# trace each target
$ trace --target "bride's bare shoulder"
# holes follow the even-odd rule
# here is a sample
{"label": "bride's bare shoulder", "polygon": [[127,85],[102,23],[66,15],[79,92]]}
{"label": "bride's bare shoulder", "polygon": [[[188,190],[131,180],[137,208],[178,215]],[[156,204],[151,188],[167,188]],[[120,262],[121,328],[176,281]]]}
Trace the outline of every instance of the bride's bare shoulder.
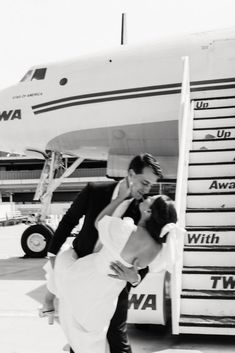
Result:
{"label": "bride's bare shoulder", "polygon": [[151,262],[152,262],[158,253],[161,249],[161,245],[156,242],[149,234],[146,229],[141,227],[137,227],[135,231],[132,232],[124,248],[121,253],[121,256],[127,261],[131,263],[134,259],[138,258],[138,266],[143,268],[147,266]]}

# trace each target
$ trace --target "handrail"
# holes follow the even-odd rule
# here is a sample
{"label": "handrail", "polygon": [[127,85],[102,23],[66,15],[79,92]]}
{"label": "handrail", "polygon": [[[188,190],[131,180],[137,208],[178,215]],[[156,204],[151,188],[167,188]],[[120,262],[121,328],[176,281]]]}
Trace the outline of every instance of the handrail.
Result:
{"label": "handrail", "polygon": [[185,217],[186,199],[187,177],[188,155],[188,143],[190,120],[191,113],[190,110],[190,90],[189,67],[189,57],[183,57],[184,65],[183,79],[182,86],[180,107],[179,124],[179,133],[178,131],[179,139],[179,154],[177,174],[177,183],[176,188],[175,203],[178,215],[179,221],[179,225],[184,228],[185,226]]}
{"label": "handrail", "polygon": [[[192,140],[192,116],[190,106],[190,86],[189,63],[189,57],[183,57],[184,66],[180,105],[179,120],[179,152],[176,189],[175,202],[178,218],[178,224],[180,228],[185,229],[185,215],[186,207],[187,189],[188,167],[190,143]],[[180,299],[182,283],[183,252],[185,230],[179,234],[176,251],[179,255],[176,261],[173,271],[171,279],[172,320],[172,328],[173,334],[179,334],[180,306]]]}

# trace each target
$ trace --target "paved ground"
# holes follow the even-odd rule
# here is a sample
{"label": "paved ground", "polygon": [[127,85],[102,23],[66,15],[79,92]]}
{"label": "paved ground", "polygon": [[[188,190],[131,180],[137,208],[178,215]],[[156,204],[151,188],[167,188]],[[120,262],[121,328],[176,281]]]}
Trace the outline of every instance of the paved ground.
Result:
{"label": "paved ground", "polygon": [[[47,325],[47,320],[38,318],[37,311],[42,299],[45,288],[44,274],[42,269],[45,259],[21,259],[23,253],[20,246],[20,241],[21,233],[25,227],[23,224],[9,227],[0,227],[0,335],[0,353],[62,353],[66,340],[57,322],[53,325]],[[209,353],[235,353],[235,338],[223,336],[172,336],[170,333],[170,328],[151,326],[137,329],[134,325],[130,325],[129,330],[129,334],[133,349],[133,353],[150,353],[163,351],[177,353],[194,353],[198,352]]]}

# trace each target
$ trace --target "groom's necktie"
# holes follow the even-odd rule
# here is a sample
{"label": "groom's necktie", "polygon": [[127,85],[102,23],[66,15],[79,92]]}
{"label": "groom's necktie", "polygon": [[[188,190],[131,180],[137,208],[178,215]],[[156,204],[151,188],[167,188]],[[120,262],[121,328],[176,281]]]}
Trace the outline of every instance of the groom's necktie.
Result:
{"label": "groom's necktie", "polygon": [[130,204],[127,209],[122,216],[122,218],[127,217],[129,217],[133,219],[135,224],[137,224],[139,222],[140,218],[139,203],[143,200],[136,200],[134,199]]}

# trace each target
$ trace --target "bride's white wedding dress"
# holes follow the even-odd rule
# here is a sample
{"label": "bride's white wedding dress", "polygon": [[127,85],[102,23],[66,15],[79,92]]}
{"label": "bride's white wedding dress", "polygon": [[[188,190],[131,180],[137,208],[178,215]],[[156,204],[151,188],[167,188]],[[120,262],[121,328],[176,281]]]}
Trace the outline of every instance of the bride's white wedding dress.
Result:
{"label": "bride's white wedding dress", "polygon": [[128,218],[122,219],[108,216],[104,216],[99,222],[98,226],[99,232],[99,239],[103,245],[100,251],[76,260],[74,250],[70,249],[60,253],[57,257],[54,270],[55,290],[56,294],[59,299],[59,314],[60,322],[70,344],[75,353],[108,353],[109,351],[106,335],[110,322],[115,310],[119,294],[126,285],[125,281],[120,280],[107,276],[112,272],[110,268],[110,262],[118,260],[126,266],[132,267],[132,265],[123,260],[120,255],[130,235],[136,228],[132,219]]}

